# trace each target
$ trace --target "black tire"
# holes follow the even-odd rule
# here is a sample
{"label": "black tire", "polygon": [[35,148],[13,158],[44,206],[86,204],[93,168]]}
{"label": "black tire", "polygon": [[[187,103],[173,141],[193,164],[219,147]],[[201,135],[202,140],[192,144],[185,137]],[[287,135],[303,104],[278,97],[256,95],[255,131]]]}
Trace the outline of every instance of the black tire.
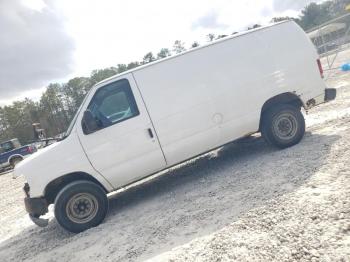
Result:
{"label": "black tire", "polygon": [[78,233],[95,226],[99,225],[104,219],[108,211],[108,201],[106,193],[101,186],[89,181],[80,180],[70,183],[61,190],[56,197],[54,205],[55,205],[54,212],[57,222],[65,229],[74,233]]}
{"label": "black tire", "polygon": [[273,145],[281,149],[289,147],[299,143],[303,137],[305,132],[305,120],[299,108],[291,105],[285,104],[280,104],[282,105],[277,105],[263,113],[261,132],[263,137],[268,143]]}

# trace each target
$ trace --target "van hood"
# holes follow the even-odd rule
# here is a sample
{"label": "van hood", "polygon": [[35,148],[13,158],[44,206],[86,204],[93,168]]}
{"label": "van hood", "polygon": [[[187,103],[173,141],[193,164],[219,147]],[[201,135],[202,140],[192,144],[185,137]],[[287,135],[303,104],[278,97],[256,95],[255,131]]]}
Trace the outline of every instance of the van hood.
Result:
{"label": "van hood", "polygon": [[44,154],[46,155],[52,153],[49,151],[54,151],[57,146],[59,146],[59,144],[63,142],[59,141],[46,147],[42,149],[40,149],[35,153],[31,154],[30,156],[26,158],[16,165],[16,166],[13,171],[13,178],[16,178],[20,176],[24,175],[23,170],[24,169],[33,161],[41,161],[42,155]]}
{"label": "van hood", "polygon": [[30,188],[29,195],[33,198],[44,197],[46,188],[49,183],[62,176],[77,173],[84,173],[92,176],[98,180],[106,189],[107,191],[111,191],[113,188],[106,179],[93,168],[86,155],[81,145],[76,132],[72,132],[68,137],[45,148],[39,151],[18,164],[13,173],[13,177],[24,176]]}

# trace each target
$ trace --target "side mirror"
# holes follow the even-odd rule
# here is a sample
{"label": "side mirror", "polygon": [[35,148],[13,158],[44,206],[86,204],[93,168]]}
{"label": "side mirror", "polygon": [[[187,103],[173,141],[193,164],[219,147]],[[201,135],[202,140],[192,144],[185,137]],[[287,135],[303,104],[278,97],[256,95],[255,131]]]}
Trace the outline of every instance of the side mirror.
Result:
{"label": "side mirror", "polygon": [[98,124],[95,118],[90,110],[86,110],[84,113],[82,121],[82,126],[84,134],[90,134],[98,130],[99,128]]}

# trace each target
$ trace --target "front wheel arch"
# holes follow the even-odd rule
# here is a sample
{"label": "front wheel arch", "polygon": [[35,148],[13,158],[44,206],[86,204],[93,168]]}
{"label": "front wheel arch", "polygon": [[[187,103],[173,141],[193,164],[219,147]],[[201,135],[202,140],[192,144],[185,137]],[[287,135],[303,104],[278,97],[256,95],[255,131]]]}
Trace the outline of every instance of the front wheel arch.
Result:
{"label": "front wheel arch", "polygon": [[87,173],[83,172],[75,172],[67,174],[66,174],[57,178],[52,181],[45,187],[44,196],[48,203],[49,204],[53,204],[56,197],[61,190],[63,188],[67,185],[75,181],[82,180],[89,181],[94,183],[98,185],[104,190],[107,195],[108,191],[96,178],[95,178],[91,175]]}

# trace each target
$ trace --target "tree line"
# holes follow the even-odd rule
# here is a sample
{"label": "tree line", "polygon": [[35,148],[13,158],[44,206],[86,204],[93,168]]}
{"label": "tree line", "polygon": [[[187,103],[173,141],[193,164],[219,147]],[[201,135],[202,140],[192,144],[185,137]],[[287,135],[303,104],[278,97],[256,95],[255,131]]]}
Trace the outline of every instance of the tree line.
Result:
{"label": "tree line", "polygon": [[[41,96],[39,101],[34,101],[27,98],[20,101],[15,101],[10,105],[0,107],[0,142],[6,140],[14,138],[18,138],[22,144],[28,143],[34,139],[32,123],[40,123],[42,128],[45,130],[48,137],[53,137],[64,132],[67,128],[76,111],[82,102],[87,92],[97,83],[104,79],[123,72],[154,61],[176,54],[186,51],[185,43],[180,40],[176,40],[171,49],[162,47],[156,55],[151,52],[145,54],[141,61],[134,61],[127,64],[118,64],[112,67],[92,71],[90,77],[76,77],[70,80],[66,83],[53,83],[49,84],[44,92]],[[346,13],[345,6],[350,5],[350,0],[334,0],[332,1],[326,1],[319,4],[315,3],[308,4],[302,11],[300,16],[296,18],[290,17],[274,17],[271,22],[278,22],[293,19],[306,31],[331,19],[337,17]],[[207,41],[211,41],[228,36],[224,35],[207,34]],[[199,42],[195,41],[187,48],[191,49],[200,46]],[[260,27],[258,23],[247,28],[248,30]],[[230,34],[235,34],[238,32],[233,32]]]}

